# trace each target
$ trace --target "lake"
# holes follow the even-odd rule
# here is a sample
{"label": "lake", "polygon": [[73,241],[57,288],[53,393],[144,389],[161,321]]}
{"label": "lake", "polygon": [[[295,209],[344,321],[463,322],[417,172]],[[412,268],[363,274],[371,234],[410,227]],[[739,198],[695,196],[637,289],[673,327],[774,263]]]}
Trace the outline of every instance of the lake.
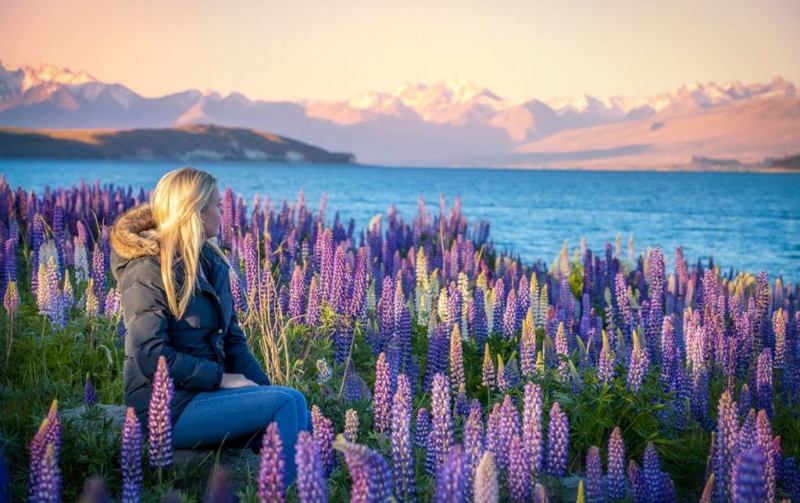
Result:
{"label": "lake", "polygon": [[[616,235],[622,236],[622,258],[627,259],[629,237],[633,236],[637,256],[649,246],[661,245],[668,262],[668,270],[673,270],[675,246],[682,245],[689,263],[712,256],[723,270],[767,270],[771,280],[781,274],[786,282],[797,283],[800,279],[800,175],[789,174],[512,170],[501,169],[411,168],[346,165],[261,165],[234,163],[196,163],[196,167],[211,171],[224,187],[231,187],[251,204],[254,195],[268,196],[278,208],[282,199],[294,201],[302,188],[309,206],[317,211],[322,193],[327,194],[327,221],[331,222],[337,209],[344,220],[354,218],[357,230],[365,226],[371,217],[394,204],[402,217],[409,220],[417,214],[417,197],[423,197],[429,212],[438,212],[439,194],[445,195],[448,208],[459,195],[463,213],[470,219],[488,219],[496,247],[518,253],[525,262],[540,259],[552,263],[566,239],[573,250],[584,236],[589,248],[602,253],[606,242],[614,243]],[[0,169],[11,186],[42,191],[48,184],[51,188],[75,185],[80,180],[152,188],[163,173],[181,163],[71,160],[1,160]]]}

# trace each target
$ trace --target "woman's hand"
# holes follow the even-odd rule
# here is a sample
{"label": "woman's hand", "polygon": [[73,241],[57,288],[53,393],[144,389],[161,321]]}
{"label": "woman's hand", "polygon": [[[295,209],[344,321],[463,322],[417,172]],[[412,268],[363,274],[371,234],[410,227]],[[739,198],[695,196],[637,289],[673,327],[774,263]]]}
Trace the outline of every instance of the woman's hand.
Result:
{"label": "woman's hand", "polygon": [[258,384],[247,378],[243,374],[235,373],[223,373],[222,380],[220,384],[220,388],[235,388],[251,386],[258,386]]}

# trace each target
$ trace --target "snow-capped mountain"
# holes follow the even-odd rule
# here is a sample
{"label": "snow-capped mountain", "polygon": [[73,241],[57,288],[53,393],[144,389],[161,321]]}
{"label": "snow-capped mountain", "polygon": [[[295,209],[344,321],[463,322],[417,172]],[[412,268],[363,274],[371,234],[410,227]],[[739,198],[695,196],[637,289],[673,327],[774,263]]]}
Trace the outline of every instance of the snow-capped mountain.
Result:
{"label": "snow-capped mountain", "polygon": [[[307,141],[331,150],[354,152],[362,162],[389,164],[448,164],[491,163],[508,155],[534,151],[536,144],[560,134],[640,121],[668,124],[674,117],[699,116],[738,106],[749,106],[767,100],[797,101],[795,85],[779,77],[767,83],[689,83],[665,92],[647,96],[598,97],[583,95],[522,101],[506,99],[462,76],[430,84],[407,81],[387,91],[369,90],[340,101],[303,100],[298,102],[252,100],[237,92],[224,96],[212,91],[189,90],[156,98],[143,97],[121,84],[100,82],[87,73],[45,65],[6,68],[0,62],[0,127],[55,128],[122,128],[165,127],[204,123],[258,129]],[[754,145],[758,145],[758,124],[752,124]],[[686,158],[703,153],[687,151]],[[769,117],[750,119],[769,121]]]}

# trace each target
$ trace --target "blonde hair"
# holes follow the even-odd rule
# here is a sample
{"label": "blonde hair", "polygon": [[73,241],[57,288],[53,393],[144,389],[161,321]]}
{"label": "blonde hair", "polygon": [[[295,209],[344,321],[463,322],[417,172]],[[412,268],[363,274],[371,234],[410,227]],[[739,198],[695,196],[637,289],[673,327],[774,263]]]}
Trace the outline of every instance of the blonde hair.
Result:
{"label": "blonde hair", "polygon": [[[150,204],[160,247],[160,266],[162,280],[165,288],[169,309],[176,318],[182,317],[197,285],[197,276],[202,245],[206,242],[227,264],[227,259],[214,238],[205,239],[203,225],[199,212],[206,206],[217,183],[216,177],[208,173],[191,167],[184,167],[166,173],[160,180],[150,196]],[[174,267],[177,260],[182,260],[184,267],[184,279],[181,291],[177,293],[174,278]]]}

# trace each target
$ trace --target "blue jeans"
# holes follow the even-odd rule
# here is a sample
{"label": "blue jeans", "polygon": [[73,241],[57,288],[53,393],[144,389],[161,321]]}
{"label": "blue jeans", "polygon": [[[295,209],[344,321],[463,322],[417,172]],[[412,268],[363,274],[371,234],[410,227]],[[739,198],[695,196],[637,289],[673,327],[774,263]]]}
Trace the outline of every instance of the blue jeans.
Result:
{"label": "blue jeans", "polygon": [[269,385],[260,385],[200,392],[190,401],[173,426],[172,435],[173,447],[183,449],[224,445],[230,447],[248,447],[257,453],[261,443],[261,438],[267,426],[276,421],[283,448],[285,467],[284,483],[287,488],[294,480],[296,474],[295,455],[295,446],[299,430],[311,431],[310,413],[304,395],[293,388]]}

